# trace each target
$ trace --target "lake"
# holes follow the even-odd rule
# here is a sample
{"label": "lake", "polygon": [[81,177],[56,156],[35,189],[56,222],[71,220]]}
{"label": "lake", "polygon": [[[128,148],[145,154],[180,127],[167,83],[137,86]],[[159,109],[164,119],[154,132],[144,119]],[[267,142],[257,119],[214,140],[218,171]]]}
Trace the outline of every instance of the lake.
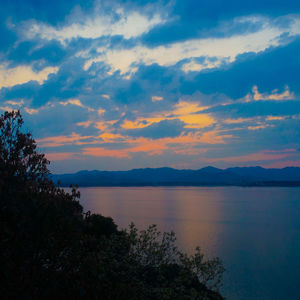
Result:
{"label": "lake", "polygon": [[161,231],[175,231],[178,241],[177,246],[191,254],[198,244],[207,257],[220,256],[226,269],[224,276],[222,294],[229,299],[300,299],[299,281],[300,277],[300,188],[264,187],[255,188],[233,187],[125,187],[121,188],[81,188],[81,202],[85,210],[112,217],[120,228],[127,227],[132,220],[140,229],[144,229],[151,224],[157,224]]}

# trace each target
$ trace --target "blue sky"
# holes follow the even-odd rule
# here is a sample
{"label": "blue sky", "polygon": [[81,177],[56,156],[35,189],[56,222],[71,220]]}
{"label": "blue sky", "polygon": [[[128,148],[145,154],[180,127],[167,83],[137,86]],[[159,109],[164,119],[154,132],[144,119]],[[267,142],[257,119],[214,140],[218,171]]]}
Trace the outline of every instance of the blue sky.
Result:
{"label": "blue sky", "polygon": [[266,167],[300,166],[300,1],[182,1],[85,1],[1,0],[0,49],[0,111],[20,109],[26,121],[25,125],[34,135],[42,152],[51,160],[51,171],[60,173],[77,171],[83,169],[119,170],[144,167],[200,168],[209,165],[220,167],[260,165]]}

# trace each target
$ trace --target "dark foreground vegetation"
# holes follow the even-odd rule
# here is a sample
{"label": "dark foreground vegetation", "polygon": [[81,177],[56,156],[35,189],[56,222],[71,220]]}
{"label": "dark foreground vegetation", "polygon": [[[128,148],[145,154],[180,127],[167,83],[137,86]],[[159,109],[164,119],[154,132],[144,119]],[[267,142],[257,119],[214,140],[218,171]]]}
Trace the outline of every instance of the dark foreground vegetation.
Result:
{"label": "dark foreground vegetation", "polygon": [[0,117],[0,223],[1,227],[0,244],[1,253],[0,264],[0,295],[1,299],[208,299],[223,299],[218,291],[224,269],[219,259],[204,260],[203,256],[198,248],[193,256],[188,256],[176,249],[174,233],[160,233],[154,224],[144,231],[138,231],[132,223],[127,231],[119,230],[112,219],[88,212],[84,213],[78,200],[80,195],[75,187],[70,194],[58,187],[49,179],[48,162],[44,155],[37,152],[36,144],[30,133],[22,133],[23,120],[19,112],[7,112]]}

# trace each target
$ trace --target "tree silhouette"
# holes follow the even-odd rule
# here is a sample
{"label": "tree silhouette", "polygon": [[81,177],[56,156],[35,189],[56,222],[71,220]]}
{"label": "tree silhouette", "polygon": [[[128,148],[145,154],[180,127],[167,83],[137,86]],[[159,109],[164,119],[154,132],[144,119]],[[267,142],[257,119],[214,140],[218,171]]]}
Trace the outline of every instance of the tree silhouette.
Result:
{"label": "tree silhouette", "polygon": [[5,112],[0,118],[0,172],[2,179],[15,179],[26,184],[33,189],[40,188],[45,184],[49,184],[48,176],[50,172],[47,167],[49,161],[45,158],[44,154],[41,154],[36,151],[37,146],[30,133],[23,133],[21,129],[24,122],[20,113],[20,111],[14,111],[10,112]]}

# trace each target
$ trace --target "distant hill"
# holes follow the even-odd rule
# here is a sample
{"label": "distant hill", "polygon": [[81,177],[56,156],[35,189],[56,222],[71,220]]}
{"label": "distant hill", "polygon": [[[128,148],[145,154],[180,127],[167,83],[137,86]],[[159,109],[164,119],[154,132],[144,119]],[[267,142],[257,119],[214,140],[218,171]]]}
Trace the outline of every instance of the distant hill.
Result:
{"label": "distant hill", "polygon": [[181,170],[164,167],[162,168],[154,168],[134,169],[126,171],[100,171],[96,170],[90,171],[86,170],[71,174],[67,174],[53,175],[52,179],[57,183],[59,180],[61,186],[68,186],[71,184],[77,184],[82,187],[101,186],[222,186],[226,185],[245,186],[300,186],[300,167],[288,167],[280,169],[267,169],[260,167],[239,167],[224,169],[225,170],[212,167],[207,167],[197,170]]}

